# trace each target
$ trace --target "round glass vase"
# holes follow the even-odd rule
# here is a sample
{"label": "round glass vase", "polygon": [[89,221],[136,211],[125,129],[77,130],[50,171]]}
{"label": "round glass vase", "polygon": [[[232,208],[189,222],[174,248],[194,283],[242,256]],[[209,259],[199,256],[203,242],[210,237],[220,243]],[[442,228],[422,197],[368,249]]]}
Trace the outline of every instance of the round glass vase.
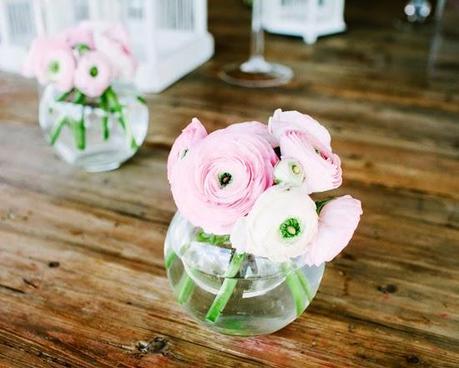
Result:
{"label": "round glass vase", "polygon": [[298,259],[282,263],[276,263],[265,258],[243,253],[236,253],[229,242],[229,236],[207,234],[192,225],[177,212],[169,227],[165,242],[165,263],[167,275],[177,300],[189,314],[212,330],[228,335],[249,336],[273,333],[289,324],[304,312],[316,294],[324,272],[324,264],[317,267],[306,266]]}
{"label": "round glass vase", "polygon": [[139,92],[133,85],[123,84],[110,86],[101,97],[92,99],[86,98],[76,91],[64,95],[49,85],[41,90],[41,97],[39,105],[39,123],[48,141],[54,148],[59,156],[65,161],[89,172],[99,172],[117,169],[124,162],[134,155],[143,142],[147,133],[149,117],[148,109],[143,98]]}

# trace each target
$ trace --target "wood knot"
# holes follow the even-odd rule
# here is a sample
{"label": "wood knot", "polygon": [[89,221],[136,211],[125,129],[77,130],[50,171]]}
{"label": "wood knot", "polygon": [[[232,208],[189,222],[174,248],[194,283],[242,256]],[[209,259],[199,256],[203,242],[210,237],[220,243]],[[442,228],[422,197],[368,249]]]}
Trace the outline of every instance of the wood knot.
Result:
{"label": "wood knot", "polygon": [[60,266],[60,262],[56,261],[51,261],[48,263],[48,267],[51,268],[58,268]]}
{"label": "wood knot", "polygon": [[406,357],[406,359],[407,363],[412,364],[417,364],[421,361],[420,360],[416,355],[410,355]]}
{"label": "wood knot", "polygon": [[151,341],[150,342],[140,341],[136,344],[136,349],[141,353],[145,353],[143,354],[149,353],[156,354],[165,352],[168,346],[168,340],[162,337],[158,336]]}
{"label": "wood knot", "polygon": [[398,290],[397,286],[392,284],[387,284],[389,285],[379,286],[377,287],[378,291],[379,291],[386,294],[389,293],[394,293]]}

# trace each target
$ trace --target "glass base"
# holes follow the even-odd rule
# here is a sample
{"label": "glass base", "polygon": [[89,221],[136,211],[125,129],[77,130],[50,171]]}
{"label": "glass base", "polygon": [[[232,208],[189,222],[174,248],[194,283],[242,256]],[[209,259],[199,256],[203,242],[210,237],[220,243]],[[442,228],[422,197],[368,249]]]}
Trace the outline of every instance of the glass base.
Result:
{"label": "glass base", "polygon": [[254,57],[241,64],[230,64],[224,67],[219,75],[221,79],[228,83],[239,86],[256,88],[265,87],[274,87],[288,83],[293,78],[293,71],[288,67],[280,64],[270,63],[259,57]]}

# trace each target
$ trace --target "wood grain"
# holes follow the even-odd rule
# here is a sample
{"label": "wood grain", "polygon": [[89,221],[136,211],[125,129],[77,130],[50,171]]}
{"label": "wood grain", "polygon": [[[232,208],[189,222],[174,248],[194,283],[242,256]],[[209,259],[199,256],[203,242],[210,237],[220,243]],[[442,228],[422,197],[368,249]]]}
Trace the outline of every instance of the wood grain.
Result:
{"label": "wood grain", "polygon": [[[20,77],[0,72],[0,367],[445,367],[459,366],[459,112],[459,43],[457,2],[448,2],[443,24],[407,25],[403,20],[400,2],[347,1],[346,18],[350,30],[346,34],[320,39],[315,46],[305,46],[300,39],[268,35],[267,58],[291,65],[295,72],[295,80],[283,87],[257,91],[229,86],[216,77],[223,64],[246,58],[250,12],[239,0],[211,0],[209,5],[210,29],[216,39],[216,57],[161,94],[147,96],[152,118],[146,143],[130,162],[115,172],[91,175],[76,170],[57,159],[44,141],[37,123],[37,100],[35,83]],[[363,200],[364,216],[351,245],[327,267],[317,298],[297,321],[273,335],[244,339],[213,334],[187,316],[173,298],[163,268],[163,240],[175,209],[166,180],[165,161],[174,138],[193,116],[198,116],[210,131],[244,119],[265,121],[276,107],[299,110],[315,116],[332,131],[334,150],[343,158],[344,184],[335,194],[348,193]]]}

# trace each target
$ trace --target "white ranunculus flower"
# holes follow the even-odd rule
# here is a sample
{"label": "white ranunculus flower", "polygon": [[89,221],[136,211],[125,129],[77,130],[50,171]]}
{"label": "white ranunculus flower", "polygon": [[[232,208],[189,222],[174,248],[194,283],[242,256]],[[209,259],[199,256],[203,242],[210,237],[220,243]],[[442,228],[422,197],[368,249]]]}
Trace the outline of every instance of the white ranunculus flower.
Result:
{"label": "white ranunculus flower", "polygon": [[309,245],[316,235],[318,228],[318,217],[314,201],[299,187],[290,187],[283,185],[275,185],[264,192],[258,199],[248,215],[239,219],[232,230],[231,239],[232,244],[238,251],[250,253],[256,256],[266,257],[275,262],[283,262],[306,253]]}
{"label": "white ranunculus flower", "polygon": [[287,158],[282,160],[278,162],[274,169],[274,176],[276,184],[285,184],[293,186],[299,186],[303,184],[305,177],[304,171],[302,165],[296,160]]}

